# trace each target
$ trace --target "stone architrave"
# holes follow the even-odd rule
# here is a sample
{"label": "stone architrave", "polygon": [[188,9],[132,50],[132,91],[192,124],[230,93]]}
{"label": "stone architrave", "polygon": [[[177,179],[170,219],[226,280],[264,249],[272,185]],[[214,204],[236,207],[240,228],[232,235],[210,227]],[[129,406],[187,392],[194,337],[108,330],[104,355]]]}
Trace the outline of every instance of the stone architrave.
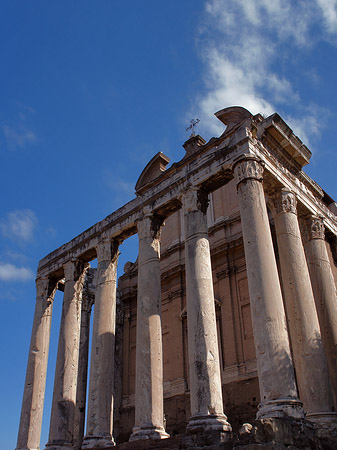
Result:
{"label": "stone architrave", "polygon": [[210,250],[208,238],[207,217],[208,196],[205,192],[196,188],[191,188],[185,192],[182,199],[184,216],[185,240],[186,295],[187,303],[188,351],[189,361],[191,416],[186,430],[191,433],[206,432],[218,433],[222,440],[226,440],[231,428],[223,411],[222,388],[216,322]]}
{"label": "stone architrave", "polygon": [[75,415],[78,369],[81,316],[82,290],[86,271],[89,265],[85,265],[82,261],[69,261],[64,265],[65,281],[64,295],[59,338],[55,375],[51,415],[49,435],[49,440],[46,445],[46,449],[51,450],[68,450],[72,448],[74,443],[74,423]]}
{"label": "stone architrave", "polygon": [[160,249],[160,231],[162,223],[158,218],[146,215],[137,224],[139,243],[138,270],[137,317],[136,364],[135,411],[135,425],[129,441],[144,439],[161,439],[169,437],[164,428],[163,401],[163,371],[162,348],[161,303]]}
{"label": "stone architrave", "polygon": [[116,310],[116,286],[118,251],[118,243],[103,238],[96,247],[97,255],[97,273],[95,298],[93,332],[91,357],[87,421],[87,431],[82,445],[82,449],[92,449],[110,447],[114,445],[112,433],[113,429],[113,402],[114,368],[115,332]]}
{"label": "stone architrave", "polygon": [[320,330],[310,278],[301,236],[297,215],[297,203],[295,194],[285,189],[278,189],[270,197],[274,218],[280,262],[285,306],[295,368],[300,397],[303,404],[307,417],[319,422],[321,420],[325,421],[330,413],[332,421],[337,419],[332,412],[333,408],[333,402],[331,397],[327,365],[322,343]]}
{"label": "stone architrave", "polygon": [[36,304],[32,331],[23,398],[20,423],[17,444],[17,450],[39,450],[42,421],[44,401],[50,337],[51,323],[53,302],[57,286],[56,282],[49,278],[38,278],[36,281]]}
{"label": "stone architrave", "polygon": [[293,364],[291,353],[281,290],[269,223],[263,187],[263,163],[254,156],[246,155],[234,163],[234,170],[239,200],[248,282],[257,365],[261,399],[257,415],[258,419],[283,417],[290,416],[297,418],[303,418],[303,408],[298,396]]}
{"label": "stone architrave", "polygon": [[337,410],[337,378],[336,374],[337,362],[337,299],[336,288],[326,247],[324,223],[322,217],[311,216],[306,219],[305,248],[311,280],[322,337],[323,346],[324,346],[327,359],[331,385],[335,401],[335,406]]}

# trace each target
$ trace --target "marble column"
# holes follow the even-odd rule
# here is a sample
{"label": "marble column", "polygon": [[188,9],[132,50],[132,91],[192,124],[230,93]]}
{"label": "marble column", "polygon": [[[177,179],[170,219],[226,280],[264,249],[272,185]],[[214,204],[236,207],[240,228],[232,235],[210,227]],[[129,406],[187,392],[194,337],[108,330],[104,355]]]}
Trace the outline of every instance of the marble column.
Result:
{"label": "marble column", "polygon": [[284,300],[295,368],[300,397],[307,417],[319,422],[321,420],[326,421],[329,414],[332,420],[336,419],[331,411],[333,410],[333,402],[330,391],[327,364],[321,340],[321,335],[310,278],[301,236],[297,215],[296,199],[295,194],[284,189],[277,189],[270,197],[274,218],[281,269]]}
{"label": "marble column", "polygon": [[94,294],[92,282],[93,282],[94,272],[96,275],[96,269],[89,269],[86,273],[82,294],[81,326],[80,331],[79,357],[76,402],[74,432],[74,450],[80,449],[83,441],[85,425],[86,404],[87,386],[88,364],[90,329],[90,322],[92,306],[94,302]]}
{"label": "marble column", "polygon": [[218,432],[224,440],[232,429],[223,411],[222,388],[220,369],[215,310],[212,273],[206,213],[208,204],[208,194],[196,188],[191,188],[185,192],[182,199],[184,216],[185,242],[186,299],[187,303],[188,349],[189,362],[191,415],[186,431],[191,433],[198,432]]}
{"label": "marble column", "polygon": [[86,435],[82,445],[82,449],[92,449],[110,447],[114,444],[112,433],[113,427],[113,402],[114,368],[115,332],[116,310],[116,286],[118,251],[118,243],[107,239],[102,239],[97,246],[97,272],[94,313],[93,331],[91,357],[88,402],[87,425]]}
{"label": "marble column", "polygon": [[135,399],[135,425],[129,441],[144,439],[161,439],[169,437],[164,428],[163,405],[163,371],[162,348],[161,303],[160,247],[160,236],[161,220],[146,214],[137,224],[139,243],[138,270],[137,317],[136,352],[136,376]]}
{"label": "marble column", "polygon": [[49,450],[68,450],[73,448],[74,440],[74,423],[75,413],[78,369],[82,294],[82,289],[86,270],[88,266],[79,261],[69,261],[64,265],[65,281],[64,295],[59,338],[55,375],[51,415],[49,435],[49,440],[45,447]]}
{"label": "marble column", "polygon": [[316,216],[310,216],[306,222],[306,239],[304,239],[307,259],[315,301],[319,321],[321,330],[323,344],[327,359],[331,385],[335,401],[335,406],[337,410],[337,324],[337,301],[336,288],[328,255],[326,245],[323,219]]}
{"label": "marble column", "polygon": [[293,364],[291,355],[282,295],[276,263],[263,188],[263,163],[255,157],[247,155],[239,159],[234,165],[234,173],[236,181],[239,200],[249,291],[252,320],[261,400],[256,418],[268,418],[290,416],[297,418],[303,418],[303,408],[298,396]]}
{"label": "marble column", "polygon": [[30,345],[27,368],[24,390],[17,444],[17,450],[39,450],[42,421],[48,357],[53,302],[57,284],[54,280],[47,278],[38,278],[36,281],[36,303]]}

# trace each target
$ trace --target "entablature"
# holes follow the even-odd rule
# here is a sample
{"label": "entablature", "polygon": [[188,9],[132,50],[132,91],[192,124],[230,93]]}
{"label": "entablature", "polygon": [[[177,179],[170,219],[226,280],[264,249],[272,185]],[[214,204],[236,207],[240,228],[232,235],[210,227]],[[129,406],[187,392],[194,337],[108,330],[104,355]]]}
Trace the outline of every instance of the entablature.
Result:
{"label": "entablature", "polygon": [[68,260],[79,259],[90,261],[96,257],[96,248],[103,233],[106,239],[121,241],[136,233],[138,221],[142,218],[145,208],[163,219],[181,208],[181,198],[185,191],[192,186],[200,188],[209,193],[224,185],[233,179],[233,163],[239,159],[248,155],[257,157],[265,162],[265,184],[267,188],[274,186],[286,187],[297,195],[298,202],[310,213],[323,216],[325,225],[330,232],[337,236],[337,218],[322,201],[325,192],[302,171],[302,167],[309,162],[311,154],[307,148],[293,133],[286,123],[276,113],[264,120],[261,115],[253,116],[244,108],[232,107],[220,111],[215,115],[229,127],[219,138],[213,138],[203,145],[203,140],[199,139],[195,149],[178,162],[165,170],[168,158],[160,152],[156,155],[142,172],[136,198],[132,200],[64,245],[55,250],[40,261],[37,276],[53,276],[59,279],[63,278],[63,266]]}

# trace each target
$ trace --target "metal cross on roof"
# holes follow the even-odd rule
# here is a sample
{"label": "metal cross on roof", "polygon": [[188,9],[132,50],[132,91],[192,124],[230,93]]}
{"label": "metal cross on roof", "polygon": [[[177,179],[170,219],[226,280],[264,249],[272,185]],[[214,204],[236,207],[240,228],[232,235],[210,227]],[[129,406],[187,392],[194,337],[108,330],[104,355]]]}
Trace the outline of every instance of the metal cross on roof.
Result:
{"label": "metal cross on roof", "polygon": [[198,118],[190,120],[190,125],[186,128],[186,132],[187,131],[191,130],[191,137],[196,135],[195,134],[194,130],[195,126],[201,121]]}

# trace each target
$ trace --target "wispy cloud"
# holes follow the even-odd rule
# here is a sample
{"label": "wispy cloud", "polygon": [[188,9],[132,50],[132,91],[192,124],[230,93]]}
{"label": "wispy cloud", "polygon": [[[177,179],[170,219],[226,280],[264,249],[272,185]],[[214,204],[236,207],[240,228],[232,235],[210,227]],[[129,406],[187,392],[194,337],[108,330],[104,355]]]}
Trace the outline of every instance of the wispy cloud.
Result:
{"label": "wispy cloud", "polygon": [[35,143],[39,140],[32,124],[32,118],[36,113],[35,109],[30,106],[22,104],[23,103],[16,101],[15,106],[16,112],[13,120],[6,121],[6,123],[0,124],[0,129],[6,141],[7,145],[9,149],[23,148],[27,146]]}
{"label": "wispy cloud", "polygon": [[11,282],[15,281],[16,282],[25,282],[34,279],[34,273],[29,268],[23,267],[18,267],[8,263],[4,263],[0,262],[0,281]]}
{"label": "wispy cloud", "polygon": [[200,127],[207,133],[220,133],[224,127],[212,118],[214,112],[225,107],[234,105],[243,106],[254,114],[259,112],[268,115],[277,110],[292,107],[302,119],[295,120],[289,115],[295,133],[300,134],[307,124],[313,125],[304,138],[309,139],[320,131],[318,125],[317,105],[306,105],[292,82],[288,72],[281,69],[294,62],[294,55],[301,51],[305,51],[321,40],[327,40],[337,33],[337,0],[309,0],[305,2],[294,2],[290,0],[258,0],[251,2],[244,0],[208,0],[205,4],[205,12],[199,34],[198,47],[205,67],[204,78],[206,90],[203,95],[196,99],[193,114],[201,119]]}
{"label": "wispy cloud", "polygon": [[34,143],[38,141],[37,137],[34,131],[30,130],[26,127],[20,125],[16,127],[7,125],[2,125],[1,128],[6,139],[7,143],[10,148],[18,148],[16,147],[22,148],[29,144]]}
{"label": "wispy cloud", "polygon": [[32,210],[28,209],[21,210],[15,210],[8,213],[4,219],[0,219],[0,231],[3,236],[12,239],[19,239],[26,242],[31,241],[33,237],[34,231],[37,225],[37,218],[35,214]]}

